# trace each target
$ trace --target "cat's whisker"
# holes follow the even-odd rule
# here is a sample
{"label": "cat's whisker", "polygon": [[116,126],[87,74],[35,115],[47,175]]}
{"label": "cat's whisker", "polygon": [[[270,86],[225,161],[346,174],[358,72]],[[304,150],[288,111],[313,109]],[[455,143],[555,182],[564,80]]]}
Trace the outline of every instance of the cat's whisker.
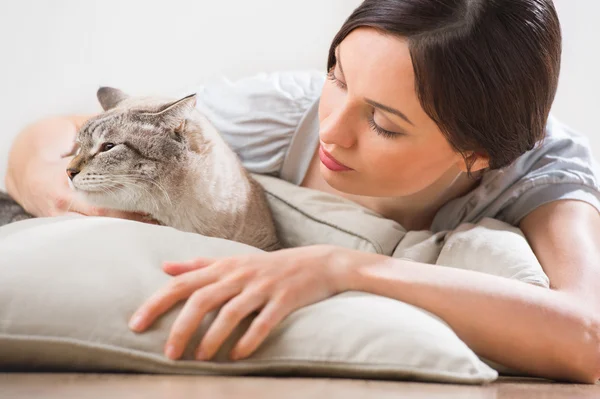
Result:
{"label": "cat's whisker", "polygon": [[[167,199],[169,203],[170,207],[173,207],[173,204],[169,195],[166,189],[164,189],[163,185],[158,182],[154,182],[153,179],[149,179],[149,181],[150,181],[157,185],[163,192],[167,198]],[[159,178],[160,180],[160,177]]]}
{"label": "cat's whisker", "polygon": [[129,188],[130,187],[135,187],[144,190],[148,195],[148,196],[152,201],[157,211],[159,210],[159,206],[158,202],[152,194],[146,188],[141,185],[138,184],[134,181],[129,180],[121,179],[120,183]]}
{"label": "cat's whisker", "polygon": [[71,210],[71,208],[74,202],[75,198],[75,196],[73,195],[71,200],[66,210],[66,213],[69,213]]}
{"label": "cat's whisker", "polygon": [[106,186],[112,194],[116,197],[119,193],[123,193],[127,194],[130,200],[133,201],[134,200],[134,196],[129,186],[128,186],[123,182],[117,181],[113,179],[105,178],[107,184]]}
{"label": "cat's whisker", "polygon": [[116,176],[122,177],[126,177],[136,179],[154,184],[164,195],[170,206],[171,207],[173,207],[173,203],[169,195],[167,190],[158,182],[153,179],[150,178],[137,175],[118,175]]}
{"label": "cat's whisker", "polygon": [[[135,202],[135,196],[133,190],[128,186],[121,184],[118,186],[113,186],[113,188],[119,192],[126,194],[128,197],[128,202],[133,203]],[[115,197],[116,197],[118,193],[115,193]]]}
{"label": "cat's whisker", "polygon": [[[131,98],[123,108],[96,118],[78,131],[77,140],[81,142],[80,151],[81,156],[91,156],[76,181],[78,190],[97,205],[127,211],[147,212],[164,224],[183,231],[231,239],[265,249],[271,249],[277,246],[277,234],[267,199],[259,184],[254,184],[235,153],[220,136],[216,127],[196,112],[188,113],[191,100],[186,99],[172,102],[145,98]],[[129,109],[167,105],[163,113],[168,116],[167,120],[177,120],[185,115],[191,121],[179,127],[188,132],[189,146],[173,142],[174,137],[164,134],[164,117],[152,118],[149,112],[143,121],[129,117]],[[108,134],[104,135],[100,154],[97,158],[91,152],[99,144],[95,132],[101,130],[110,133],[112,143],[106,141]],[[69,208],[77,207],[76,196]],[[107,107],[103,105],[104,110],[113,108],[116,104]]]}
{"label": "cat's whisker", "polygon": [[[134,191],[128,186],[133,186],[140,187],[132,183],[133,184],[126,184],[126,182],[119,182],[118,180],[112,179],[108,176],[97,176],[94,180],[94,184],[91,185],[94,190],[102,191],[105,195],[114,197],[116,203],[121,202],[118,196],[119,192],[126,194],[129,198],[131,202],[134,202]],[[152,198],[155,206],[157,206],[156,201]],[[143,187],[140,188],[144,189]]]}
{"label": "cat's whisker", "polygon": [[100,188],[105,192],[106,192],[114,197],[116,201],[120,203],[118,195],[121,192],[127,194],[132,201],[134,198],[133,194],[126,188],[129,188],[120,183],[112,181],[107,178],[103,180],[105,180],[107,184],[105,184]]}
{"label": "cat's whisker", "polygon": [[129,186],[122,184],[119,185],[121,186],[116,186],[115,188],[125,193],[129,196],[129,200],[132,202],[135,202],[135,194],[133,190]]}
{"label": "cat's whisker", "polygon": [[110,191],[112,190],[110,190],[110,189],[106,187],[100,186],[100,190],[104,193],[110,194],[114,196],[116,195]]}
{"label": "cat's whisker", "polygon": [[117,175],[118,177],[122,177],[131,179],[144,182],[148,182],[154,184],[164,195],[170,206],[173,207],[173,204],[171,199],[166,189],[161,185],[157,182],[150,178],[140,176],[136,175]]}
{"label": "cat's whisker", "polygon": [[143,187],[143,185],[138,184],[137,185],[135,180],[131,181],[129,177],[123,177],[123,175],[119,175],[114,177],[119,177],[119,180],[115,179],[116,182],[125,186],[131,186],[142,189],[143,190],[147,193],[149,198],[152,200],[157,212],[161,210],[160,209],[159,203],[149,190],[147,188]]}
{"label": "cat's whisker", "polygon": [[[121,188],[113,185],[114,186],[107,186],[105,187],[109,194],[110,194],[116,199],[118,199],[118,191],[122,189]],[[116,190],[117,190],[117,192],[113,191]],[[126,190],[125,192],[127,192]]]}

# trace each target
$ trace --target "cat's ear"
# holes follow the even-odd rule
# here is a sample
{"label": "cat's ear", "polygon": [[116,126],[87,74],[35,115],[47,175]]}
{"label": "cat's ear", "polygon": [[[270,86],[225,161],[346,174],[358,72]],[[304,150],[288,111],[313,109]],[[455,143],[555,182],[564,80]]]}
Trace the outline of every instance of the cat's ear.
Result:
{"label": "cat's ear", "polygon": [[197,98],[195,93],[178,100],[172,103],[167,104],[157,115],[163,124],[165,124],[167,128],[172,129],[176,131],[183,130],[185,125],[185,121],[189,116],[189,114],[195,109]]}
{"label": "cat's ear", "polygon": [[118,89],[110,87],[100,87],[97,92],[97,97],[104,111],[107,111],[117,106],[121,102],[129,97],[126,93]]}

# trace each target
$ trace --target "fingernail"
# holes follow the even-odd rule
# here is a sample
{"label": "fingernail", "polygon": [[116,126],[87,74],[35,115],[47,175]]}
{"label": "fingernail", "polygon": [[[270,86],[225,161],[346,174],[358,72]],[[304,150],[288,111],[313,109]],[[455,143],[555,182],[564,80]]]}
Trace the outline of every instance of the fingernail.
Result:
{"label": "fingernail", "polygon": [[232,349],[230,353],[230,359],[233,360],[239,360],[242,358],[241,353],[242,352],[238,349]]}
{"label": "fingernail", "polygon": [[143,322],[143,317],[140,315],[135,315],[131,320],[129,324],[129,328],[136,331],[139,330],[141,330]]}
{"label": "fingernail", "polygon": [[165,351],[166,356],[172,360],[176,360],[176,350],[175,346],[171,344],[172,345],[168,345]]}
{"label": "fingernail", "polygon": [[206,360],[205,358],[206,354],[203,350],[198,350],[195,356],[197,360]]}

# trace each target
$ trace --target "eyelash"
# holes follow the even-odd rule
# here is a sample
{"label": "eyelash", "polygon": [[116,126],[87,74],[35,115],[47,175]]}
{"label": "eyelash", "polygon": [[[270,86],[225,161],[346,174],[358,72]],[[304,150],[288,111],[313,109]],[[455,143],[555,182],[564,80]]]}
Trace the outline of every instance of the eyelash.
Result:
{"label": "eyelash", "polygon": [[[399,133],[391,132],[384,129],[377,125],[374,119],[374,108],[373,112],[369,118],[369,125],[377,134],[387,138],[396,138],[402,135]],[[347,85],[338,79],[337,78],[334,73],[335,66],[330,69],[327,75],[328,79],[332,81],[338,87],[343,90],[347,90]]]}
{"label": "eyelash", "polygon": [[334,73],[335,67],[336,66],[332,67],[328,73],[328,78],[334,82],[338,87],[344,90],[347,88],[346,84],[337,79]]}

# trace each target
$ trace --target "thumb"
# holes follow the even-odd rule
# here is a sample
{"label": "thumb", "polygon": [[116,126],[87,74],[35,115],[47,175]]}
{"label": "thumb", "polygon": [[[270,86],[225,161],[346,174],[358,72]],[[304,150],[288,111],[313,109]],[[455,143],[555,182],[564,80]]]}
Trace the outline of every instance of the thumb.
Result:
{"label": "thumb", "polygon": [[74,200],[68,212],[79,213],[88,216],[97,216],[117,218],[149,223],[158,224],[158,222],[154,221],[147,215],[141,213],[122,211],[106,208],[92,206],[80,201]]}
{"label": "thumb", "polygon": [[63,215],[68,216],[87,216],[85,215],[84,214],[72,211],[68,212],[67,212]]}
{"label": "thumb", "polygon": [[191,261],[179,262],[165,262],[163,265],[163,269],[167,274],[172,275],[177,275],[196,270],[203,268],[208,266],[214,262],[214,260],[209,258],[197,258]]}
{"label": "thumb", "polygon": [[67,213],[76,213],[88,216],[108,216],[111,212],[110,210],[89,205],[81,201],[74,199],[67,210]]}

